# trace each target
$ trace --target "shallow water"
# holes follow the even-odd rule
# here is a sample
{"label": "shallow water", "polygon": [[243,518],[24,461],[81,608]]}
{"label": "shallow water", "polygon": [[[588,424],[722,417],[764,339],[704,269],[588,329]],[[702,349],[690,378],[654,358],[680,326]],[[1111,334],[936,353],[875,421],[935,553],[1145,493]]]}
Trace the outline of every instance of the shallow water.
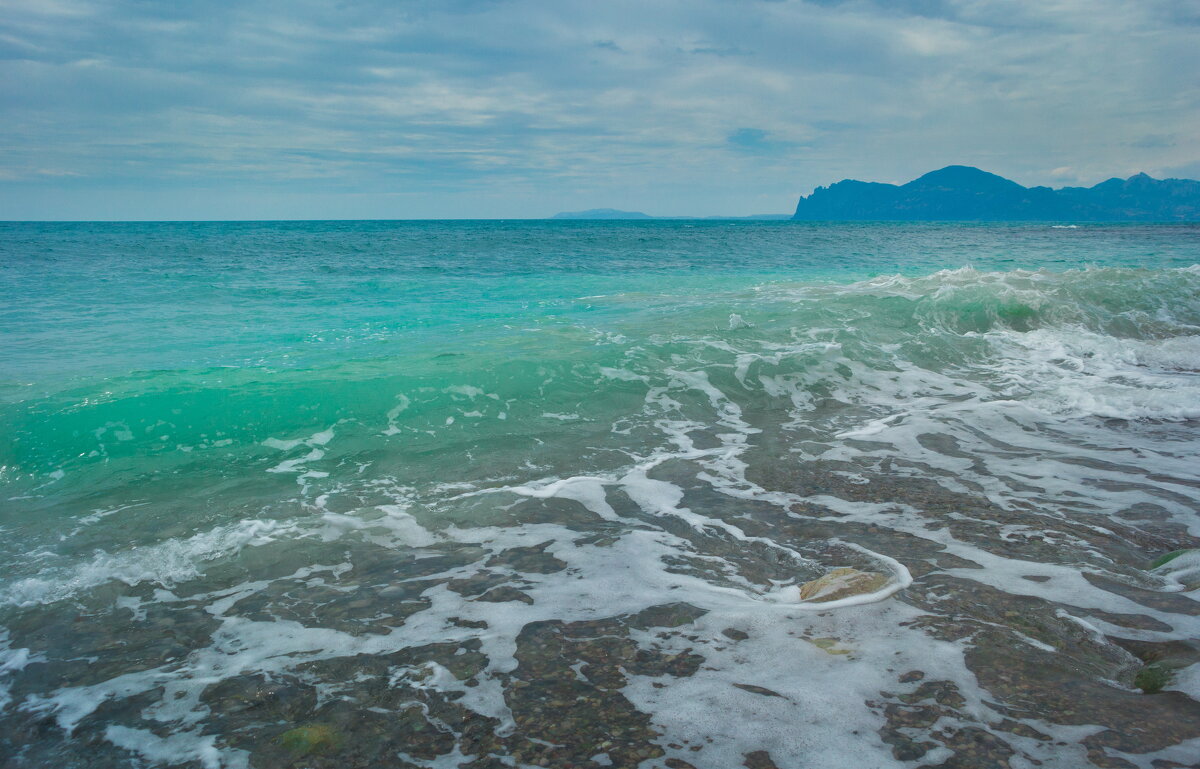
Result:
{"label": "shallow water", "polygon": [[[0,762],[12,766],[378,767],[621,766],[671,767],[1163,767],[1193,765],[1200,754],[1200,555],[1150,567],[1163,553],[1200,546],[1200,228],[1185,226],[1048,226],[662,222],[370,223],[0,224]],[[836,603],[800,602],[797,586],[840,566],[886,574],[883,590]]]}

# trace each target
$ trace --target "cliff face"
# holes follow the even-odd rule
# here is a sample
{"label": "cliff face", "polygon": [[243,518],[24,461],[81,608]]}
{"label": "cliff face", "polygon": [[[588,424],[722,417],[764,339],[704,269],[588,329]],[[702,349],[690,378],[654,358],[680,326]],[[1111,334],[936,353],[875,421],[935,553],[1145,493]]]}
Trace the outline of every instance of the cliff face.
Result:
{"label": "cliff face", "polygon": [[1125,180],[1114,178],[1090,188],[1027,188],[1005,178],[972,167],[949,166],[902,185],[896,185],[846,180],[815,190],[812,195],[800,199],[793,220],[889,220],[1062,221],[1200,221],[1200,181],[1175,179],[1157,180],[1141,173]]}

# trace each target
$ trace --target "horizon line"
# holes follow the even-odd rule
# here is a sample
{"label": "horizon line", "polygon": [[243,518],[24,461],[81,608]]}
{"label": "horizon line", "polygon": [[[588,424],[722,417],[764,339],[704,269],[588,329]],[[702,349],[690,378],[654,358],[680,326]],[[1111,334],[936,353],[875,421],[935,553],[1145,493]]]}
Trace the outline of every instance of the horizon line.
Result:
{"label": "horizon line", "polygon": [[1125,219],[1098,220],[1078,219],[796,219],[788,213],[781,218],[759,218],[740,216],[647,216],[643,218],[595,218],[516,217],[494,218],[397,218],[289,219],[9,219],[0,219],[0,225],[25,224],[199,224],[335,223],[383,222],[396,223],[454,222],[545,222],[559,224],[665,224],[694,221],[715,223],[728,222],[747,224],[875,224],[950,224],[959,225],[982,224],[1023,224],[1042,225],[1064,223],[1094,226],[1125,225],[1200,225],[1200,220],[1147,220]]}

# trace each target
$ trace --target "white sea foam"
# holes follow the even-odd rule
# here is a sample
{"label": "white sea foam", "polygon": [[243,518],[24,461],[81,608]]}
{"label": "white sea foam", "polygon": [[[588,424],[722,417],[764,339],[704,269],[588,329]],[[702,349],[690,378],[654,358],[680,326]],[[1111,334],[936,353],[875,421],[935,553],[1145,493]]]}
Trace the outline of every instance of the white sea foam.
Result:
{"label": "white sea foam", "polygon": [[604,485],[613,482],[610,478],[577,476],[569,478],[554,480],[537,484],[506,487],[505,490],[527,497],[545,499],[553,497],[569,499],[578,502],[591,512],[606,520],[617,520],[618,516],[607,501]]}
{"label": "white sea foam", "polygon": [[306,465],[324,458],[326,452],[319,447],[325,446],[335,435],[333,427],[313,434],[307,438],[286,440],[271,438],[262,441],[263,445],[283,451],[290,451],[303,445],[310,449],[305,455],[285,460],[266,470],[271,473],[305,473],[307,469]]}
{"label": "white sea foam", "polygon": [[97,552],[91,559],[66,568],[48,570],[37,576],[20,579],[0,589],[0,603],[18,606],[50,603],[67,599],[96,586],[115,581],[131,585],[147,582],[166,586],[195,578],[203,572],[203,563],[233,554],[246,547],[261,545],[295,533],[295,525],[271,520],[250,519],[219,527],[181,539],[169,539],[154,545],[113,552]]}
{"label": "white sea foam", "polygon": [[176,732],[166,737],[161,737],[147,730],[130,728],[118,725],[109,725],[105,732],[105,738],[117,746],[138,754],[145,760],[162,765],[175,765],[195,761],[207,769],[241,769],[249,767],[249,754],[244,751],[216,747],[216,735],[203,736],[196,732]]}
{"label": "white sea foam", "polygon": [[1175,337],[1164,340],[1141,340],[1119,339],[1076,328],[1052,328],[1021,333],[996,331],[989,338],[1000,358],[995,367],[1012,386],[1030,390],[1031,402],[1053,413],[1128,419],[1190,420],[1200,418],[1200,336]]}
{"label": "white sea foam", "polygon": [[1170,690],[1182,691],[1194,700],[1200,701],[1200,663],[1194,663],[1182,669],[1177,671],[1169,682],[1164,688]]}
{"label": "white sea foam", "polygon": [[1195,549],[1184,553],[1159,566],[1154,572],[1163,576],[1176,590],[1195,589],[1200,583],[1200,549]]}
{"label": "white sea foam", "polygon": [[12,648],[8,630],[0,627],[0,713],[4,710],[12,700],[10,690],[10,678],[12,673],[22,670],[31,663],[44,660],[43,656],[33,652],[28,648]]}
{"label": "white sea foam", "polygon": [[465,397],[472,400],[481,397],[486,397],[495,400],[500,400],[500,395],[493,393],[489,393],[478,387],[471,385],[453,385],[446,388],[444,391],[451,394]]}

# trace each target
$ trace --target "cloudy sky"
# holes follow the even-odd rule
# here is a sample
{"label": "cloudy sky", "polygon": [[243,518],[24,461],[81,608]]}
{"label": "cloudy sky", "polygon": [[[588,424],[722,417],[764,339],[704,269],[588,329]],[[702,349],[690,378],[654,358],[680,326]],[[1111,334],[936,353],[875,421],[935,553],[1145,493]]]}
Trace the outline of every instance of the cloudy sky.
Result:
{"label": "cloudy sky", "polygon": [[611,206],[662,215],[790,212],[798,196],[845,177],[902,182],[948,163],[973,164],[1028,184],[1085,185],[1135,172],[1200,177],[1200,4],[1194,0],[484,0],[241,0],[0,0],[0,219],[442,218],[541,217],[563,210]]}

